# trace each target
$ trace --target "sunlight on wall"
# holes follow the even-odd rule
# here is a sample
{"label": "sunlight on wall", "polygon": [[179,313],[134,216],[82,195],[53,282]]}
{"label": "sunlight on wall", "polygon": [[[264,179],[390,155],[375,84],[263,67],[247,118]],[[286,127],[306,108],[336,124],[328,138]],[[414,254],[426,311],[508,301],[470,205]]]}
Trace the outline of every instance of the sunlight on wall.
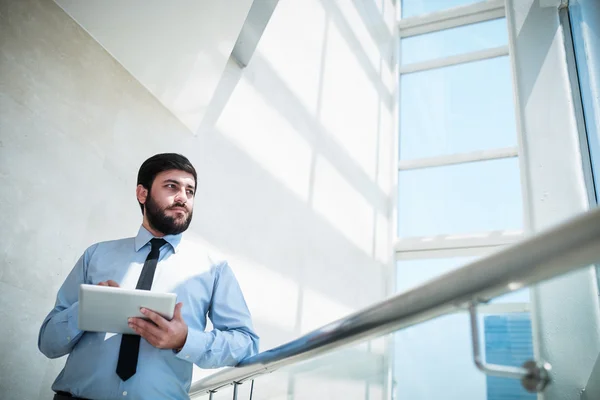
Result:
{"label": "sunlight on wall", "polygon": [[350,314],[354,310],[335,301],[328,297],[309,288],[305,288],[303,297],[301,330],[303,334],[313,330]]}
{"label": "sunlight on wall", "polygon": [[383,21],[391,33],[396,25],[396,16],[395,3],[399,2],[396,0],[381,0],[379,1],[374,1],[375,4],[379,12],[382,16]]}
{"label": "sunlight on wall", "polygon": [[280,1],[277,6],[271,19],[265,30],[259,45],[261,54],[269,63],[289,89],[293,93],[312,116],[316,116],[319,112],[318,108],[321,89],[323,54],[327,49],[326,34],[326,15],[320,0],[303,0],[301,1]]}
{"label": "sunlight on wall", "polygon": [[256,90],[243,79],[239,84],[217,124],[217,128],[234,143],[239,146],[251,157],[284,185],[291,190],[305,202],[308,198],[310,164],[311,160],[311,147],[281,115],[277,110],[268,105]]}
{"label": "sunlight on wall", "polygon": [[374,179],[377,159],[376,146],[378,131],[378,97],[377,88],[369,78],[362,65],[358,63],[352,50],[347,43],[346,39],[336,26],[332,26],[329,31],[328,40],[328,52],[325,64],[323,83],[323,96],[321,114],[323,124],[334,139],[367,174],[369,178]]}
{"label": "sunlight on wall", "polygon": [[[262,323],[266,322],[271,326],[290,333],[295,331],[296,325],[296,313],[289,310],[297,310],[300,286],[293,278],[283,276],[266,267],[238,257],[229,257],[231,264],[235,266],[235,274],[241,284],[244,295],[249,306],[254,320]],[[261,350],[268,350],[264,346]],[[255,305],[263,305],[258,307]]]}
{"label": "sunlight on wall", "polygon": [[[331,1],[329,7],[339,10],[338,28],[344,26],[351,28],[351,37],[356,40],[356,47],[354,51],[359,53],[363,53],[374,71],[379,71],[379,66],[382,55],[379,50],[379,43],[384,42],[386,36],[391,36],[391,29],[388,29],[381,21],[382,16],[378,13],[371,14],[365,10],[372,8],[376,8],[373,1],[356,2],[357,7],[346,7],[347,0],[337,0]],[[332,19],[336,20],[335,13],[331,13],[335,15]],[[369,30],[373,33],[372,35]]]}
{"label": "sunlight on wall", "polygon": [[373,212],[371,207],[362,195],[345,180],[329,161],[322,157],[318,157],[316,167],[316,175],[314,187],[313,208],[339,230],[339,232],[367,254],[372,254],[373,226]]}
{"label": "sunlight on wall", "polygon": [[[172,111],[187,126],[194,131],[197,128],[199,121],[204,113],[210,101],[211,93],[199,102],[199,93],[203,93],[207,92],[206,88],[214,86],[215,77],[202,73],[208,69],[213,70],[220,70],[222,67],[221,63],[216,61],[214,55],[203,52],[196,56],[194,61],[190,61],[191,66],[187,78],[180,88],[173,86],[167,87],[164,91],[163,97],[170,100]],[[228,56],[223,53],[223,45],[218,46],[219,60]]]}
{"label": "sunlight on wall", "polygon": [[395,153],[394,149],[396,146],[395,135],[389,135],[388,132],[395,132],[394,126],[395,122],[393,113],[386,108],[384,99],[379,100],[380,113],[379,124],[380,122],[379,133],[380,131],[378,146],[379,165],[376,174],[377,183],[381,191],[389,199],[391,196],[395,183],[391,183],[395,175],[395,171],[397,167],[397,161],[394,157]]}
{"label": "sunlight on wall", "polygon": [[285,277],[264,266],[251,261],[239,255],[231,254],[226,254],[197,234],[192,231],[188,231],[185,236],[196,245],[206,249],[213,260],[227,260],[233,271],[240,285],[254,321],[267,322],[270,326],[293,333],[296,325],[296,314],[288,311],[297,309],[299,293],[299,283],[292,277]]}
{"label": "sunlight on wall", "polygon": [[390,223],[388,219],[384,216],[378,213],[376,216],[376,223],[374,231],[375,237],[374,243],[373,256],[379,261],[383,263],[387,263],[390,258],[392,252],[391,248],[392,242],[386,239],[389,235]]}

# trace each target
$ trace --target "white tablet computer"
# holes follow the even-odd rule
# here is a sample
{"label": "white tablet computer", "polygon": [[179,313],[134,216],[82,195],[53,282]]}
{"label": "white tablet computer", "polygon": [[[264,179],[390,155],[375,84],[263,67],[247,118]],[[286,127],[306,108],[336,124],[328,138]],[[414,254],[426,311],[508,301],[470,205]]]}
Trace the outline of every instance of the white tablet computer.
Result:
{"label": "white tablet computer", "polygon": [[176,293],[160,293],[143,290],[135,290],[95,285],[81,284],[79,295],[78,328],[84,331],[136,334],[128,325],[128,317],[139,317],[147,319],[140,311],[142,307],[152,310],[160,314],[168,320],[172,319],[176,302]]}

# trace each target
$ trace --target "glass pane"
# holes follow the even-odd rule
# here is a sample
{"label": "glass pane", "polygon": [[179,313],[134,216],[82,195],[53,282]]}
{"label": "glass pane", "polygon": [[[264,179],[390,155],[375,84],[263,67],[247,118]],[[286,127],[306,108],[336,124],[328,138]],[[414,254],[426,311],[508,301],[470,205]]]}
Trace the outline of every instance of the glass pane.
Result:
{"label": "glass pane", "polygon": [[477,400],[486,399],[486,377],[475,366],[472,359],[472,353],[468,314],[461,313],[445,316],[413,326],[397,332],[395,336],[395,350],[394,375],[397,387],[396,392],[396,399],[401,400],[428,399],[446,399]]}
{"label": "glass pane", "polygon": [[[487,377],[476,369],[472,360],[471,337],[469,331],[469,318],[465,312],[445,316],[399,331],[395,335],[395,363],[394,378],[397,386],[396,399],[459,399],[463,400],[496,399],[531,399],[520,385],[518,380],[495,379]],[[532,359],[532,341],[530,317],[528,313],[513,313],[493,315],[479,314],[479,324],[487,361],[508,365],[521,365],[525,359]],[[459,267],[475,259],[474,257],[459,257],[446,259],[404,260],[397,262],[397,290],[402,291]],[[527,295],[520,297],[527,299]]]}
{"label": "glass pane", "polygon": [[[349,348],[337,349],[332,352],[298,364],[284,367],[265,375],[260,376],[254,381],[253,399],[269,399],[318,400],[322,399],[333,400],[384,400],[388,377],[387,361],[389,357],[388,343],[393,339],[389,335],[380,338],[362,342]],[[246,382],[239,388],[247,390],[239,393],[238,399],[246,400],[250,398],[250,382]],[[214,399],[232,400],[232,391],[230,386],[219,390],[217,394],[222,391],[227,394]],[[208,400],[208,397],[200,397],[201,400]]]}
{"label": "glass pane", "polygon": [[447,57],[505,45],[508,43],[508,33],[505,18],[501,19],[483,22],[417,36],[404,39],[401,42],[402,55],[401,60],[403,65],[439,58]]}
{"label": "glass pane", "polygon": [[500,230],[517,230],[522,228],[522,211],[521,192],[518,159],[503,159],[490,161],[462,164],[433,168],[400,171],[398,186],[398,236],[427,236],[443,234],[472,233]]}
{"label": "glass pane", "polygon": [[483,0],[402,0],[402,18],[405,18],[420,15],[443,10],[459,6],[466,5],[482,1]]}
{"label": "glass pane", "polygon": [[586,121],[586,128],[591,158],[597,198],[600,199],[600,95],[600,71],[597,67],[600,63],[600,47],[594,43],[600,44],[600,22],[597,5],[591,2],[576,2],[569,10],[573,35],[573,40],[577,65],[584,114]]}
{"label": "glass pane", "polygon": [[486,60],[427,71],[402,75],[401,80],[400,125],[400,159],[404,160],[505,147],[516,146],[517,142],[513,100],[512,83],[508,56]]}
{"label": "glass pane", "polygon": [[[397,261],[396,280],[396,292],[400,293],[423,284],[431,280],[456,269],[460,268],[477,259],[477,257],[456,257],[452,258],[427,259],[405,260]],[[529,303],[530,299],[529,294],[529,289],[525,288],[493,299],[490,303]]]}
{"label": "glass pane", "polygon": [[397,262],[396,282],[396,292],[402,292],[420,285],[432,279],[459,268],[476,259],[476,257],[457,257],[455,258],[426,259],[408,260],[402,260]]}

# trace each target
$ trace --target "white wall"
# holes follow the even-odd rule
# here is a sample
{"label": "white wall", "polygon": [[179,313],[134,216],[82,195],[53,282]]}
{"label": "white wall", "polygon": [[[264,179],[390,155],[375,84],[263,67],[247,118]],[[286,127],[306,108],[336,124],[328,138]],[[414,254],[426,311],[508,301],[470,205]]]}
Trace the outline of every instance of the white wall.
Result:
{"label": "white wall", "polygon": [[71,0],[55,0],[59,5],[74,19],[166,107],[192,131],[196,130],[212,97],[253,0],[179,0],[175,1],[147,0],[89,0],[85,1]]}
{"label": "white wall", "polygon": [[[0,360],[0,396],[4,399],[49,398],[50,385],[65,360],[48,361],[36,350],[38,327],[53,305],[55,293],[83,250],[93,242],[134,235],[141,220],[134,193],[137,170],[144,159],[157,152],[176,151],[188,155],[200,174],[197,207],[189,236],[228,255],[250,305],[263,351],[383,298],[392,266],[390,262],[392,236],[389,228],[393,169],[393,75],[390,68],[393,10],[388,1],[356,4],[343,0],[281,0],[250,64],[243,72],[229,62],[196,135],[179,121],[96,42],[51,0],[0,1],[0,201],[3,212],[0,217]],[[257,381],[256,398],[278,398],[290,391],[294,398],[382,399],[387,361],[384,346],[378,341],[351,349],[350,356],[316,361],[319,369],[282,371]]]}

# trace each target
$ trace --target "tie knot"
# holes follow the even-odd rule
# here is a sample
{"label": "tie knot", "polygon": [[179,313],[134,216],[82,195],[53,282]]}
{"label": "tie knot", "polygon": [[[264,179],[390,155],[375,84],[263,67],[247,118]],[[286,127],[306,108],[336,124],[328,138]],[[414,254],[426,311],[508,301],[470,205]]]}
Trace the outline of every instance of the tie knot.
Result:
{"label": "tie knot", "polygon": [[164,239],[160,238],[154,238],[150,240],[151,246],[151,250],[156,251],[158,251],[166,242]]}

